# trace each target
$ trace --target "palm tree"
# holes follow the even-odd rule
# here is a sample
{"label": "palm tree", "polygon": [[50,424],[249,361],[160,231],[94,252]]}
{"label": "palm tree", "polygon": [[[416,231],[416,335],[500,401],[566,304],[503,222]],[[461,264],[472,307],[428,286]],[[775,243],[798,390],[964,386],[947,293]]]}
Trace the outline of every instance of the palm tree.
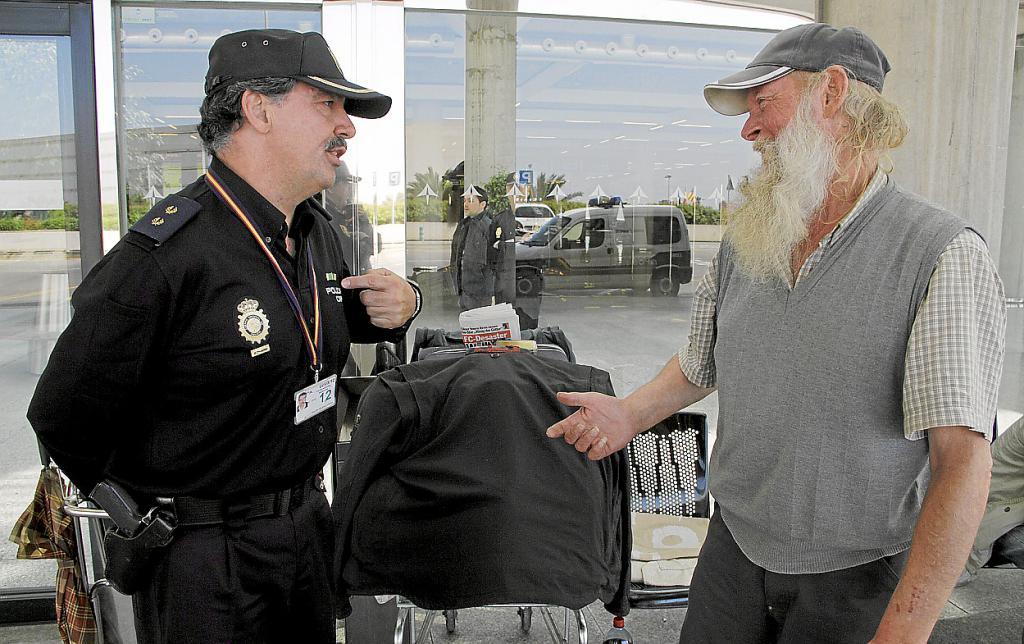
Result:
{"label": "palm tree", "polygon": [[[429,165],[426,171],[414,173],[414,178],[406,185],[406,221],[442,221],[444,210],[442,206],[443,189],[441,175]],[[427,199],[419,196],[428,185],[433,197]]]}
{"label": "palm tree", "polygon": [[[545,173],[542,172],[537,175],[535,182],[535,188],[536,200],[541,201],[547,199],[550,192],[554,189],[556,185],[564,186],[566,182],[565,174],[553,174],[549,179]],[[582,192],[565,193],[561,200],[570,200],[582,196]]]}
{"label": "palm tree", "polygon": [[412,181],[407,184],[406,193],[406,198],[410,200],[416,197],[423,189],[427,184],[435,194],[440,194],[441,186],[441,178],[438,172],[428,165],[427,171],[414,173],[414,177]]}

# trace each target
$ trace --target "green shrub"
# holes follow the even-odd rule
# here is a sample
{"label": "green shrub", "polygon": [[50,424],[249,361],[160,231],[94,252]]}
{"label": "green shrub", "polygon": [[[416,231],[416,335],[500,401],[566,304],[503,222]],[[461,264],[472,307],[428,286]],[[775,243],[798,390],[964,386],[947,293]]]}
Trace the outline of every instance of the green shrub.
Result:
{"label": "green shrub", "polygon": [[43,227],[48,230],[57,229],[63,229],[65,226],[65,217],[74,221],[74,226],[72,230],[78,229],[78,204],[73,204],[69,202],[65,202],[65,206],[58,210],[46,210],[46,219],[43,219]]}
{"label": "green shrub", "polygon": [[61,215],[48,217],[42,221],[42,228],[48,230],[78,230],[78,218],[70,215],[66,217],[62,214]]}
{"label": "green shrub", "polygon": [[431,198],[428,206],[424,197],[418,197],[406,201],[406,220],[410,222],[437,222],[442,221],[442,209],[443,201],[437,198]]}
{"label": "green shrub", "polygon": [[9,231],[18,231],[23,230],[23,219],[20,217],[0,217],[0,231],[4,232]]}
{"label": "green shrub", "polygon": [[143,196],[133,194],[129,192],[127,199],[127,221],[129,226],[133,225],[147,213],[151,208],[149,201]]}
{"label": "green shrub", "polygon": [[489,215],[494,216],[510,208],[510,203],[506,193],[506,177],[509,172],[501,172],[491,176],[484,186],[490,198],[485,211]]}
{"label": "green shrub", "polygon": [[720,214],[718,210],[709,206],[699,205],[695,207],[691,204],[684,204],[679,208],[683,211],[685,220],[689,224],[693,224],[716,225],[720,223]]}
{"label": "green shrub", "polygon": [[585,202],[570,200],[562,200],[560,203],[553,199],[545,199],[542,203],[548,205],[555,214],[578,208],[582,208],[586,206]]}

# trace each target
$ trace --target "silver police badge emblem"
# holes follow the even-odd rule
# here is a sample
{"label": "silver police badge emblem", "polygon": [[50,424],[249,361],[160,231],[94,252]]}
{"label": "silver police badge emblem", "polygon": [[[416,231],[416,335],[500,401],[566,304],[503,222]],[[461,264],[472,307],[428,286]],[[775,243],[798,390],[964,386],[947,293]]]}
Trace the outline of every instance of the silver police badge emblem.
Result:
{"label": "silver police badge emblem", "polygon": [[243,338],[253,344],[261,343],[267,339],[269,332],[269,319],[260,307],[257,300],[246,298],[237,305],[238,314],[238,329]]}

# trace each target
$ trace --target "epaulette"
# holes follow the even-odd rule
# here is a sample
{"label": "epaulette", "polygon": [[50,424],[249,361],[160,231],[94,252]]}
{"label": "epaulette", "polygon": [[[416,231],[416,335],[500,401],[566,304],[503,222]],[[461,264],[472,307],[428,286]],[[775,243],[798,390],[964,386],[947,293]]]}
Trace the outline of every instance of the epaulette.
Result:
{"label": "epaulette", "polygon": [[153,241],[157,245],[164,243],[199,212],[201,206],[198,202],[178,194],[173,194],[160,201],[132,226],[130,230],[138,233]]}

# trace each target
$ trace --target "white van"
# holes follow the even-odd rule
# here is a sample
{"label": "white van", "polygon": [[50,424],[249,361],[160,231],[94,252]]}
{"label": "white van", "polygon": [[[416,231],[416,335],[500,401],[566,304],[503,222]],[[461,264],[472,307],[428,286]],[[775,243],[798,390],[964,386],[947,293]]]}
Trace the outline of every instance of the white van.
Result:
{"label": "white van", "polygon": [[544,224],[554,216],[554,214],[550,207],[542,203],[520,203],[515,205],[515,211],[514,215],[517,223],[517,238],[527,238],[536,232]]}
{"label": "white van", "polygon": [[592,288],[606,289],[627,288],[639,291],[649,289],[654,296],[676,296],[681,285],[692,280],[691,250],[687,227],[681,211],[672,205],[644,205],[610,204],[576,209],[551,218],[534,234],[516,245],[517,291],[518,296],[538,295],[541,290]]}

